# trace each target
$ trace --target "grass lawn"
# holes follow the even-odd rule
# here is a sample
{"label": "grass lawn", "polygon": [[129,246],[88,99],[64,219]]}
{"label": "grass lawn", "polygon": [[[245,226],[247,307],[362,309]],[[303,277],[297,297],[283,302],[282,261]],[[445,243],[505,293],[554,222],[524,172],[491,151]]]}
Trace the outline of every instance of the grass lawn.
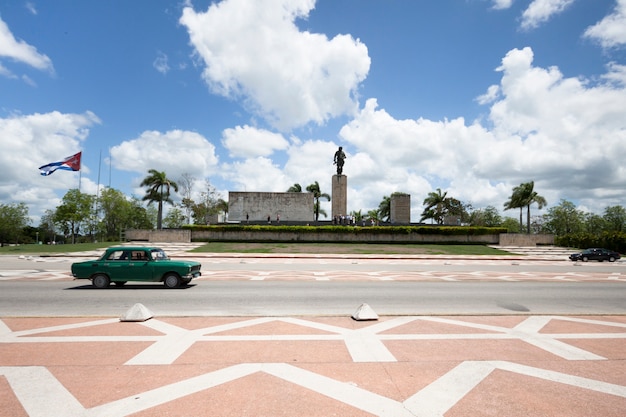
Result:
{"label": "grass lawn", "polygon": [[[498,255],[505,256],[512,254],[482,245],[445,245],[423,244],[380,244],[350,243],[271,243],[225,242],[211,242],[190,251],[197,253],[263,253],[268,254],[291,253],[296,254],[300,253],[321,254],[399,254],[452,255]],[[119,244],[115,242],[100,242],[96,243],[64,244],[60,245],[40,245],[32,244],[16,246],[6,246],[0,248],[0,255],[53,255],[57,253],[66,253],[98,250]],[[151,245],[146,242],[142,242],[137,245]]]}
{"label": "grass lawn", "polygon": [[511,253],[499,250],[482,245],[445,245],[423,244],[380,244],[352,243],[268,243],[226,242],[210,242],[190,252],[232,253],[290,253],[296,254],[300,253],[321,254],[411,254],[452,255],[511,255]]}
{"label": "grass lawn", "polygon": [[8,246],[0,247],[0,255],[19,255],[26,254],[31,255],[35,254],[48,255],[53,255],[57,253],[80,252],[102,249],[107,247],[115,245],[115,243],[109,242],[101,242],[97,243],[87,243],[69,244],[47,245],[28,244],[16,246]]}

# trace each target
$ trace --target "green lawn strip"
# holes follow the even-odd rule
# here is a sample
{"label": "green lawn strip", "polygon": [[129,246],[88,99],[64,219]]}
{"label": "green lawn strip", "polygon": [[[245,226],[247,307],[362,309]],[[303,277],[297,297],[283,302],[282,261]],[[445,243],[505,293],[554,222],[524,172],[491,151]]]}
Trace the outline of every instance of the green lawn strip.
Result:
{"label": "green lawn strip", "polygon": [[[279,242],[275,243],[239,242],[210,242],[188,252],[201,253],[221,253],[298,254],[304,253],[313,254],[380,254],[447,255],[477,255],[510,256],[511,253],[499,250],[483,245],[392,244],[340,243],[287,243]],[[96,243],[63,244],[57,245],[42,245],[30,244],[0,247],[0,255],[31,255],[52,256],[56,254],[100,250],[110,246],[115,246],[117,242],[100,242]],[[138,245],[150,245],[143,242]]]}
{"label": "green lawn strip", "polygon": [[109,242],[99,242],[97,243],[86,243],[68,244],[46,245],[29,244],[0,247],[0,255],[52,255],[60,253],[82,252],[102,249],[111,246],[115,245],[115,243]]}
{"label": "green lawn strip", "polygon": [[423,244],[376,244],[354,243],[266,243],[244,242],[210,242],[189,252],[234,253],[291,253],[296,254],[301,253],[324,254],[395,254],[458,255],[492,255],[503,256],[512,255],[510,253],[482,245],[445,245]]}

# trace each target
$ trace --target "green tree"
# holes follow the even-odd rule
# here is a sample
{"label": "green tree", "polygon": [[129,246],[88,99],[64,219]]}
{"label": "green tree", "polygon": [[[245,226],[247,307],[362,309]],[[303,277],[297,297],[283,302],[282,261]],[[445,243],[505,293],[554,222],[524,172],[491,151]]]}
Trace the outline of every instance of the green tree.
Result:
{"label": "green tree", "polygon": [[5,243],[20,243],[24,228],[28,225],[29,221],[28,214],[28,207],[23,203],[15,203],[11,204],[0,204],[0,246],[4,246]]}
{"label": "green tree", "polygon": [[443,224],[446,214],[446,204],[447,192],[442,192],[441,188],[437,188],[436,192],[430,192],[424,200],[422,204],[426,206],[420,218],[420,222],[424,220],[429,219],[433,220],[439,225]]}
{"label": "green tree", "polygon": [[384,196],[380,203],[379,204],[377,212],[378,212],[377,218],[381,221],[385,222],[389,222],[391,218],[391,197],[389,196]]}
{"label": "green tree", "polygon": [[380,220],[379,215],[379,211],[375,209],[374,209],[367,211],[367,219],[375,225],[379,225],[378,224]]}
{"label": "green tree", "polygon": [[220,198],[219,194],[209,181],[210,180],[205,180],[205,190],[200,195],[200,201],[196,203],[192,206],[194,219],[196,224],[209,224],[212,216],[216,215],[220,210],[220,203],[219,205]]}
{"label": "green tree", "polygon": [[554,207],[550,208],[544,216],[544,230],[557,236],[562,236],[567,234],[583,232],[584,228],[584,213],[577,209],[572,202],[565,200],[561,200],[560,204]]}
{"label": "green tree", "polygon": [[530,206],[533,204],[537,204],[539,210],[548,204],[547,203],[546,199],[538,194],[534,189],[534,181],[529,181],[531,182],[521,184],[522,189],[521,200],[523,204],[527,209],[527,233],[530,234],[531,232]]}
{"label": "green tree", "polygon": [[508,233],[520,233],[520,226],[519,222],[515,219],[511,217],[505,217],[500,226],[506,228]]}
{"label": "green tree", "polygon": [[605,219],[601,216],[593,213],[584,213],[584,230],[588,233],[595,235],[599,235],[600,234],[607,229],[607,223]]}
{"label": "green tree", "polygon": [[297,193],[302,192],[302,188],[300,184],[296,183],[294,185],[290,186],[287,192],[295,192]]}
{"label": "green tree", "polygon": [[119,236],[122,230],[128,227],[129,220],[133,215],[132,205],[125,195],[121,191],[108,187],[103,189],[100,195],[99,200],[100,213],[101,217],[99,230],[104,234],[105,241]]}
{"label": "green tree", "polygon": [[318,181],[316,181],[305,188],[307,191],[313,193],[314,201],[314,205],[315,221],[318,221],[320,213],[327,217],[326,213],[320,206],[320,199],[323,198],[327,199],[329,202],[331,199],[330,195],[326,193],[322,193],[319,185]]}
{"label": "green tree", "polygon": [[170,189],[174,189],[175,192],[179,191],[177,183],[167,178],[166,173],[164,172],[160,172],[154,169],[148,171],[149,175],[141,182],[140,187],[148,187],[145,195],[143,198],[144,201],[148,201],[148,205],[156,201],[158,205],[157,220],[157,229],[162,229],[163,205],[164,201],[173,205],[173,201],[170,197]]}
{"label": "green tree", "polygon": [[185,222],[186,217],[182,210],[174,205],[168,212],[164,219],[164,223],[167,228],[180,228]]}
{"label": "green tree", "polygon": [[54,211],[48,208],[41,217],[40,222],[39,228],[41,232],[40,240],[45,241],[52,242],[56,240],[56,236],[57,232],[55,223],[54,218]]}
{"label": "green tree", "polygon": [[54,216],[54,221],[63,231],[65,235],[71,234],[72,243],[75,243],[76,235],[81,231],[81,226],[89,221],[92,216],[92,208],[95,200],[95,196],[83,193],[76,189],[70,189],[64,196],[62,200],[62,204],[57,207]]}
{"label": "green tree", "polygon": [[626,209],[621,206],[612,206],[605,208],[603,217],[606,223],[607,230],[612,231],[621,232],[626,231]]}
{"label": "green tree", "polygon": [[493,227],[497,227],[501,225],[503,220],[497,209],[493,206],[488,206],[483,209],[479,209],[471,212],[469,216],[469,221],[470,225],[475,226]]}
{"label": "green tree", "polygon": [[357,211],[352,211],[350,214],[352,217],[355,223],[356,224],[360,224],[363,222],[364,216],[361,209]]}
{"label": "green tree", "polygon": [[513,188],[512,194],[509,198],[504,204],[504,211],[518,208],[520,209],[519,218],[519,231],[523,230],[523,208],[525,204],[523,196],[524,190],[521,184]]}

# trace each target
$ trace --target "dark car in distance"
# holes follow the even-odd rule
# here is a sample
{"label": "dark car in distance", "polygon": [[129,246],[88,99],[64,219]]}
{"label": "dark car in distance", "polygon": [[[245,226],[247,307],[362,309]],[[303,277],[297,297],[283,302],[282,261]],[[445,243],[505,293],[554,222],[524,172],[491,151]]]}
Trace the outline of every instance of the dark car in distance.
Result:
{"label": "dark car in distance", "polygon": [[592,260],[596,260],[601,262],[605,260],[613,262],[621,258],[620,254],[617,252],[602,248],[589,248],[577,253],[571,254],[569,257],[570,260],[575,261],[581,261],[586,262]]}
{"label": "dark car in distance", "polygon": [[77,279],[89,279],[95,288],[107,288],[112,281],[116,286],[123,286],[127,281],[161,282],[168,288],[174,288],[188,284],[192,279],[201,276],[201,263],[194,261],[170,259],[162,249],[157,247],[132,246],[121,246],[107,248],[99,259],[72,263],[71,268],[72,275]]}

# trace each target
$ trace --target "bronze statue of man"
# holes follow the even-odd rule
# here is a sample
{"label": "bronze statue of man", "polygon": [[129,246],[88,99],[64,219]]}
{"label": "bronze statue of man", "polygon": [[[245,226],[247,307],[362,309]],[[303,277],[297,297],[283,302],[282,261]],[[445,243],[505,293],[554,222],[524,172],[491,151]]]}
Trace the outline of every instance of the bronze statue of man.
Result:
{"label": "bronze statue of man", "polygon": [[342,175],[343,167],[346,156],[344,152],[343,151],[341,146],[339,146],[338,150],[335,152],[333,164],[337,165],[337,175]]}

